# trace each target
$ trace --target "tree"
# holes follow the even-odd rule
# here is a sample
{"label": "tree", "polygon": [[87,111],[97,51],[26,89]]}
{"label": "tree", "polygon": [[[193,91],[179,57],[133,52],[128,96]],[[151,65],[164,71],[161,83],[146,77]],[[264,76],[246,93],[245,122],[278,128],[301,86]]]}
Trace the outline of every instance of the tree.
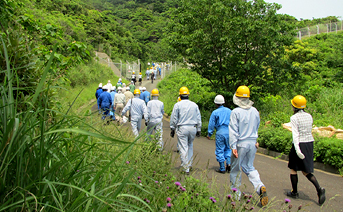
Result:
{"label": "tree", "polygon": [[274,93],[280,78],[287,69],[279,66],[279,62],[283,55],[285,45],[291,45],[294,39],[294,22],[290,22],[287,16],[276,14],[276,11],[282,7],[280,5],[267,3],[262,0],[256,0],[247,2],[240,0],[179,0],[179,7],[171,12],[171,21],[168,27],[170,44],[181,54],[193,70],[197,72],[212,83],[213,87],[217,88],[223,93],[228,90],[230,95],[240,85],[245,84],[264,91]]}

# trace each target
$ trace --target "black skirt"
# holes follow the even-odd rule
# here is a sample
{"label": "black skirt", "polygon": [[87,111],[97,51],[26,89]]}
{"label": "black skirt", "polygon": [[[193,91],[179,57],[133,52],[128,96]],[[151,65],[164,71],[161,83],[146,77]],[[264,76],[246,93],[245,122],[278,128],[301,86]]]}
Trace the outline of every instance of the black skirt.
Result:
{"label": "black skirt", "polygon": [[297,155],[293,144],[289,154],[289,159],[288,168],[292,169],[296,171],[302,171],[306,173],[313,173],[313,142],[308,142],[306,143],[301,143],[299,144],[302,155],[303,153],[305,157],[303,160],[298,157]]}

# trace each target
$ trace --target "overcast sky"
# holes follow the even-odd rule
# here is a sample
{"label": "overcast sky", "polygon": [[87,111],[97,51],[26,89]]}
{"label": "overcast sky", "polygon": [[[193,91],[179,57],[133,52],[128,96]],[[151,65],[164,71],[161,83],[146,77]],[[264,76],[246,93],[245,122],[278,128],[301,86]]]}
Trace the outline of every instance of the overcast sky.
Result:
{"label": "overcast sky", "polygon": [[282,9],[277,12],[280,14],[287,14],[293,16],[299,20],[300,18],[312,20],[312,17],[317,18],[323,18],[329,16],[338,16],[343,17],[343,0],[265,0],[265,2],[272,3],[274,2],[282,5]]}

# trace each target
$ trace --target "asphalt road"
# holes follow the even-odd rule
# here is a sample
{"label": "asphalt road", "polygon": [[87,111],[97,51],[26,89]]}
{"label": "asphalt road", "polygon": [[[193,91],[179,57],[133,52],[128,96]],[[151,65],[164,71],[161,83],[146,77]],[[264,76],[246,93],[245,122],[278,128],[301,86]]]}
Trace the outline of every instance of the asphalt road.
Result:
{"label": "asphalt road", "polygon": [[[259,171],[261,179],[267,188],[267,192],[270,200],[270,210],[274,211],[278,211],[285,198],[291,199],[291,203],[293,207],[291,211],[297,211],[298,206],[302,204],[302,211],[343,211],[343,177],[316,169],[314,173],[320,185],[326,189],[326,202],[321,206],[317,205],[318,198],[315,188],[309,180],[299,172],[298,175],[299,181],[298,185],[299,199],[293,199],[286,196],[286,192],[291,189],[290,176],[290,172],[287,166],[287,161],[279,159],[257,153],[254,164],[255,168]],[[220,167],[215,158],[215,141],[203,137],[194,139],[194,157],[193,170],[190,174],[195,177],[205,176],[209,183],[214,182],[218,185],[216,189],[221,195],[226,195],[229,184],[230,176],[228,173],[222,174],[215,172],[215,169]],[[171,139],[170,134],[169,122],[166,118],[163,122],[163,139],[165,143],[165,151],[171,152],[176,159],[174,171],[180,170],[180,160],[176,151],[177,136]],[[246,175],[242,175],[242,191],[248,193],[253,192],[253,188]],[[151,84],[151,81],[143,81],[143,86],[145,86],[149,92],[156,87],[158,81]],[[262,209],[257,207],[256,211]],[[146,127],[142,125],[142,130]]]}

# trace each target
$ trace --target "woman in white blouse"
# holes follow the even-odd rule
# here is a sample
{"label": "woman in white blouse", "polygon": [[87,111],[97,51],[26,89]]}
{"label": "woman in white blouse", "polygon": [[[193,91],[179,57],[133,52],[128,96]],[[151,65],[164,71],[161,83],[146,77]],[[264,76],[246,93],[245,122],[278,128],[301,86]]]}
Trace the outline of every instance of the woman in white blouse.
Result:
{"label": "woman in white blouse", "polygon": [[303,110],[306,108],[306,98],[300,95],[296,95],[291,101],[292,107],[295,114],[290,118],[292,129],[293,144],[289,154],[289,161],[288,166],[291,170],[290,176],[292,187],[292,191],[287,192],[287,196],[298,198],[299,194],[297,189],[298,179],[297,171],[301,171],[306,178],[313,183],[317,191],[318,198],[318,202],[321,206],[325,201],[325,189],[321,187],[313,174],[313,145],[314,139],[312,135],[312,127],[313,121],[312,116],[308,113]]}

